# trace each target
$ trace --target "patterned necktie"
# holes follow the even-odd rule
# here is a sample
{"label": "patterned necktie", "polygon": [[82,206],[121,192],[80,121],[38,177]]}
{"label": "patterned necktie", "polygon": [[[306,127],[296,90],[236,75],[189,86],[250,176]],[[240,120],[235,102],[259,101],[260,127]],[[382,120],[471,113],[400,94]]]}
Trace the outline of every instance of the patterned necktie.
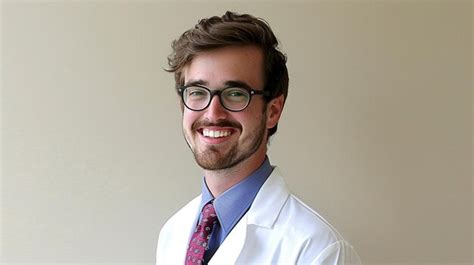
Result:
{"label": "patterned necktie", "polygon": [[210,202],[204,206],[202,212],[202,216],[201,220],[197,226],[191,238],[187,252],[186,258],[185,265],[203,264],[204,258],[204,254],[208,247],[208,243],[214,226],[218,221],[213,204]]}

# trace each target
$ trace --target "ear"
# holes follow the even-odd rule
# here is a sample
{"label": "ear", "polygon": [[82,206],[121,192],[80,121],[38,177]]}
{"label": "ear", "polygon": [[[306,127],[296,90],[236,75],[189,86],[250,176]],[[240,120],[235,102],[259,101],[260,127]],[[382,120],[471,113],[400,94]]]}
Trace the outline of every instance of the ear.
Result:
{"label": "ear", "polygon": [[285,101],[284,97],[285,96],[281,95],[280,96],[273,99],[267,104],[267,125],[266,123],[267,130],[276,126],[279,120],[282,113]]}

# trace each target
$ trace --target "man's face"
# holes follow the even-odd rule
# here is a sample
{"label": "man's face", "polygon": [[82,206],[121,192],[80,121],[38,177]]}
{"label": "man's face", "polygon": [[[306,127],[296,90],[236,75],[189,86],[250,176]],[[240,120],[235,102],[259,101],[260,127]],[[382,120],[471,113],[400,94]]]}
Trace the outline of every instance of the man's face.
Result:
{"label": "man's face", "polygon": [[[184,107],[183,114],[183,132],[187,142],[194,155],[197,162],[203,169],[216,170],[230,168],[249,158],[259,158],[264,157],[266,150],[267,121],[265,103],[262,96],[253,96],[247,108],[239,112],[232,112],[227,110],[221,105],[218,96],[214,96],[209,106],[201,111],[193,111]],[[196,83],[206,86],[212,90],[218,90],[224,88],[229,81],[243,83],[256,90],[263,90],[264,85],[263,76],[263,57],[262,52],[259,48],[252,46],[226,47],[200,53],[185,67],[183,72],[185,84]]]}

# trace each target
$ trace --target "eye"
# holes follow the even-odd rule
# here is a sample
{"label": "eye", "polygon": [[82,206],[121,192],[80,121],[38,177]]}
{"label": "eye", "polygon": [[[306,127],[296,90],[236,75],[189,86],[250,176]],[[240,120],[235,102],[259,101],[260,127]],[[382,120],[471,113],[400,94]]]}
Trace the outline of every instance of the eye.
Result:
{"label": "eye", "polygon": [[227,96],[236,97],[241,97],[246,95],[242,92],[240,91],[233,91],[229,93],[228,92]]}
{"label": "eye", "polygon": [[246,101],[249,96],[248,92],[244,89],[240,88],[227,88],[226,90],[225,88],[224,94],[223,94],[226,99],[233,101]]}
{"label": "eye", "polygon": [[188,98],[199,98],[206,97],[208,93],[205,89],[198,87],[187,87],[185,93]]}

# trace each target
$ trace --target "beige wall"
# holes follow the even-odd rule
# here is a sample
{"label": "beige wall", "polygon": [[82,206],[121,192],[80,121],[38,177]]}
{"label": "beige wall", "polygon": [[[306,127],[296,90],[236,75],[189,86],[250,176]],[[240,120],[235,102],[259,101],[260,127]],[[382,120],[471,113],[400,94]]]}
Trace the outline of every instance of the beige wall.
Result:
{"label": "beige wall", "polygon": [[83,264],[153,263],[157,234],[168,217],[198,193],[201,174],[183,140],[180,127],[180,114],[173,88],[173,77],[163,71],[172,40],[202,17],[222,13],[227,9],[254,14],[266,18],[276,32],[289,59],[290,93],[279,130],[270,147],[270,160],[282,169],[292,190],[334,224],[357,248],[365,264],[471,264],[473,247],[472,164],[472,2],[442,1],[356,1],[277,3],[256,2],[224,3],[198,1],[177,3],[142,1],[54,1],[30,2],[10,1],[2,3],[1,68],[1,264],[76,262]]}

